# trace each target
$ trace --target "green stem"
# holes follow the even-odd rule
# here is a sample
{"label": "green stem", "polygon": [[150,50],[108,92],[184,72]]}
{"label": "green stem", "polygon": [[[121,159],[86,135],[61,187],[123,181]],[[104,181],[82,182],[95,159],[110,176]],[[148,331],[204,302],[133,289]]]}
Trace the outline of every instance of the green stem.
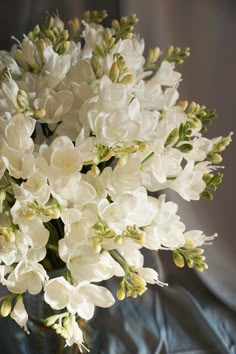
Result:
{"label": "green stem", "polygon": [[152,153],[148,153],[150,154],[148,155],[142,160],[141,165],[142,165],[152,157],[155,153],[154,152],[150,152]]}
{"label": "green stem", "polygon": [[126,274],[129,272],[129,268],[127,263],[126,261],[122,256],[117,250],[110,250],[109,252],[113,259],[119,263],[124,270]]}
{"label": "green stem", "polygon": [[4,301],[6,299],[10,300],[13,299],[13,298],[18,296],[20,294],[14,294],[10,293],[12,294],[8,294],[0,297],[0,301]]}

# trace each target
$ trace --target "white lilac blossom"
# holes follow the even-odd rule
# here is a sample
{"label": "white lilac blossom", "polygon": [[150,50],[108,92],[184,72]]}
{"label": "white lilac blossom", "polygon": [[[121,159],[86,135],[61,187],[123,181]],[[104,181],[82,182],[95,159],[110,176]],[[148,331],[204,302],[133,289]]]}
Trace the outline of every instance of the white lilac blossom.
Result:
{"label": "white lilac blossom", "polygon": [[[113,277],[121,278],[117,290],[117,298],[136,297],[146,292],[149,283],[164,286],[156,270],[144,267],[143,248],[156,252],[166,250],[172,252],[175,264],[180,267],[186,265],[201,271],[207,268],[201,246],[210,243],[216,235],[207,236],[200,230],[187,230],[177,213],[178,206],[161,193],[163,189],[172,189],[188,202],[202,198],[210,199],[222,179],[222,174],[216,169],[222,158],[220,154],[231,141],[231,136],[208,139],[203,134],[214,117],[214,111],[193,102],[179,101],[178,87],[182,79],[174,67],[182,62],[189,54],[189,49],[169,47],[163,51],[158,48],[151,49],[145,58],[144,40],[132,32],[137,19],[135,15],[113,21],[110,29],[101,25],[106,12],[87,12],[80,23],[77,19],[71,20],[69,32],[60,19],[47,16],[43,26],[36,26],[22,41],[17,49],[9,53],[0,51],[0,282],[10,292],[0,299],[2,316],[9,315],[27,331],[28,316],[23,301],[24,297],[44,293],[44,299],[52,309],[52,315],[45,320],[45,325],[54,328],[65,340],[66,345],[77,344],[80,350],[86,349],[78,319],[89,320],[94,314],[95,306],[111,307],[116,300],[107,288],[98,284]],[[61,269],[61,276],[51,277],[51,270]],[[149,192],[157,192],[155,199]]]}

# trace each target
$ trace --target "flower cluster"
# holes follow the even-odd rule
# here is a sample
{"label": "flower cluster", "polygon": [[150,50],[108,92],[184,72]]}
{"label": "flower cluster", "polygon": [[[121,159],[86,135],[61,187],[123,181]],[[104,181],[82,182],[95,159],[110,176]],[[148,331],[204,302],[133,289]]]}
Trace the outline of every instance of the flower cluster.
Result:
{"label": "flower cluster", "polygon": [[[187,265],[201,271],[208,268],[200,247],[213,239],[215,235],[209,237],[199,230],[186,231],[185,226],[177,214],[177,205],[169,200],[160,191],[171,188],[187,201],[212,198],[212,194],[222,179],[222,173],[217,172],[216,165],[221,162],[221,153],[231,140],[231,136],[209,139],[202,136],[215,116],[214,111],[209,111],[196,103],[178,102],[178,87],[182,75],[175,70],[175,64],[181,64],[189,54],[188,48],[183,49],[170,47],[163,51],[154,47],[144,58],[144,41],[132,32],[137,19],[135,15],[112,21],[111,28],[105,28],[101,23],[107,12],[86,11],[82,21],[73,18],[67,31],[59,18],[47,16],[43,26],[37,26],[10,52],[0,51],[0,282],[10,293],[1,298],[1,316],[9,315],[21,326],[27,330],[28,315],[24,305],[24,294],[28,292],[33,296],[43,291],[45,302],[59,313],[46,319],[45,324],[53,328],[65,338],[67,345],[77,344],[82,351],[84,347],[82,332],[78,324],[77,318],[88,320],[93,316],[95,306],[110,307],[115,301],[111,291],[98,283],[113,277],[120,277],[116,295],[119,300],[129,297],[137,297],[146,291],[148,283],[163,285],[154,269],[144,267],[142,247],[154,251],[163,249],[173,252],[173,261],[180,267]],[[66,269],[61,277],[50,276],[50,270],[60,268]],[[159,192],[159,198],[151,197],[149,192]]]}

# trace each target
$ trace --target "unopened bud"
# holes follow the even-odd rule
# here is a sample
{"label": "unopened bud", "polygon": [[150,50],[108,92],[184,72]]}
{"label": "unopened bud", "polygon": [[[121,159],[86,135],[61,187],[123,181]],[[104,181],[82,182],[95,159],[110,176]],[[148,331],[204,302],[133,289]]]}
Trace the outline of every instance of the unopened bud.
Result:
{"label": "unopened bud", "polygon": [[174,128],[170,133],[167,138],[165,143],[165,147],[166,147],[171,144],[175,142],[178,139],[179,135],[179,128]]}
{"label": "unopened bud", "polygon": [[47,216],[51,217],[53,219],[58,219],[60,217],[61,213],[59,209],[57,208],[45,208],[43,212],[44,215]]}
{"label": "unopened bud", "polygon": [[117,292],[116,292],[118,300],[122,301],[122,299],[123,301],[126,295],[125,288],[125,286],[124,281],[120,282],[119,286],[118,284]]}
{"label": "unopened bud", "polygon": [[118,31],[120,28],[120,24],[118,20],[116,19],[115,18],[112,22],[112,29],[113,27],[115,31]]}
{"label": "unopened bud", "polygon": [[99,176],[100,174],[100,170],[97,165],[92,165],[91,170],[91,171],[95,177]]}
{"label": "unopened bud", "polygon": [[58,318],[58,315],[54,315],[52,316],[51,316],[45,319],[44,321],[44,325],[47,327],[52,327],[50,326],[54,325]]}
{"label": "unopened bud", "polygon": [[16,49],[15,57],[20,66],[26,71],[28,71],[28,65],[23,56],[23,54],[21,50],[19,48],[17,51]]}
{"label": "unopened bud", "polygon": [[190,123],[191,123],[191,124],[190,128],[194,129],[198,129],[201,128],[202,124],[200,120],[200,119],[197,118],[193,118]]}
{"label": "unopened bud", "polygon": [[189,249],[195,248],[196,246],[196,242],[193,240],[186,240],[184,246],[182,247]]}
{"label": "unopened bud", "polygon": [[132,284],[136,287],[143,289],[146,287],[146,283],[144,279],[144,278],[137,274],[136,273],[132,273],[131,278]]}
{"label": "unopened bud", "polygon": [[40,53],[43,54],[44,50],[46,45],[45,46],[45,41],[41,38],[40,38],[37,43],[37,46]]}
{"label": "unopened bud", "polygon": [[123,79],[119,82],[123,84],[128,84],[132,83],[134,78],[132,74],[127,74],[127,75],[123,77]]}
{"label": "unopened bud", "polygon": [[140,152],[144,152],[148,150],[148,144],[144,142],[142,142],[139,146],[139,150]]}
{"label": "unopened bud", "polygon": [[171,56],[174,50],[174,47],[173,46],[169,46],[166,51],[166,55],[167,57]]}
{"label": "unopened bud", "polygon": [[75,19],[72,19],[69,23],[71,27],[73,35],[77,34],[78,31],[80,27],[80,22],[78,18],[73,18]]}
{"label": "unopened bud", "polygon": [[160,54],[160,48],[156,47],[151,49],[150,48],[147,58],[147,64],[151,64],[155,62],[158,58]]}
{"label": "unopened bud", "polygon": [[15,242],[15,233],[10,229],[6,232],[5,237],[5,239],[6,241],[11,243]]}
{"label": "unopened bud", "polygon": [[188,101],[185,100],[185,101],[178,102],[180,103],[178,104],[183,110],[184,112],[188,106]]}
{"label": "unopened bud", "polygon": [[132,32],[130,32],[126,34],[125,38],[130,40],[133,39],[134,36]]}
{"label": "unopened bud", "polygon": [[222,162],[222,158],[221,155],[220,155],[216,153],[210,154],[212,153],[208,154],[208,156],[207,156],[210,161],[215,164],[218,164]]}
{"label": "unopened bud", "polygon": [[7,300],[6,300],[2,302],[0,310],[0,313],[2,317],[6,317],[11,313],[12,307],[11,301]]}
{"label": "unopened bud", "polygon": [[188,108],[188,113],[190,114],[194,112],[195,112],[196,109],[198,105],[193,101],[193,103],[192,101]]}
{"label": "unopened bud", "polygon": [[203,272],[205,268],[204,267],[203,263],[198,263],[200,264],[195,264],[195,267],[197,271],[202,272]]}
{"label": "unopened bud", "polygon": [[37,119],[41,119],[45,117],[46,113],[45,109],[41,108],[34,111],[34,117]]}
{"label": "unopened bud", "polygon": [[183,268],[185,264],[184,258],[179,252],[175,251],[173,253],[173,259],[176,266],[180,268]]}
{"label": "unopened bud", "polygon": [[196,248],[195,250],[194,248],[194,254],[199,255],[203,254],[204,252],[204,250],[200,248]]}
{"label": "unopened bud", "polygon": [[102,35],[103,35],[103,39],[107,42],[111,39],[112,35],[110,29],[109,28],[105,28]]}
{"label": "unopened bud", "polygon": [[46,31],[46,34],[49,40],[54,43],[56,39],[54,32],[50,29]]}
{"label": "unopened bud", "polygon": [[231,132],[230,135],[226,137],[222,138],[222,139],[217,145],[217,150],[220,152],[224,150],[230,143],[232,140],[231,136],[232,134]]}
{"label": "unopened bud", "polygon": [[116,61],[114,62],[113,63],[110,70],[109,75],[110,79],[114,82],[118,82],[117,81],[119,77],[120,72]]}
{"label": "unopened bud", "polygon": [[26,92],[23,90],[19,90],[17,94],[17,102],[20,107],[24,107],[24,108],[28,107],[29,103],[28,102],[28,98]]}
{"label": "unopened bud", "polygon": [[189,268],[193,268],[194,264],[193,260],[191,259],[187,259],[186,261],[187,265]]}
{"label": "unopened bud", "polygon": [[114,239],[114,243],[117,245],[122,245],[124,241],[123,237],[122,236],[118,236]]}

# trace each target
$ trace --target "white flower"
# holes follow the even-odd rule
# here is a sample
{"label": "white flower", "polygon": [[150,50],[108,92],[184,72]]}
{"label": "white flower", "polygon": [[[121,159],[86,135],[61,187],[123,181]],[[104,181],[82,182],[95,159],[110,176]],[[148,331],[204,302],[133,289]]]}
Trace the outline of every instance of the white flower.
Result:
{"label": "white flower", "polygon": [[[51,172],[55,173],[59,176],[71,176],[77,172],[81,171],[82,164],[81,155],[79,150],[73,146],[73,145],[69,139],[68,138],[68,143],[63,146],[58,145],[53,150],[51,156],[51,168],[52,166]],[[62,139],[60,138],[56,138],[61,141]]]}
{"label": "white flower", "polygon": [[180,81],[181,75],[180,73],[174,71],[174,64],[167,61],[163,61],[159,69],[155,75],[153,79],[157,84],[164,86],[175,86]]}
{"label": "white flower", "polygon": [[215,234],[211,236],[206,236],[202,231],[198,230],[192,230],[184,233],[185,241],[185,246],[191,248],[193,248],[208,244],[212,244],[208,242],[211,241],[218,235],[216,234]]}
{"label": "white flower", "polygon": [[31,136],[34,130],[35,126],[35,120],[25,115],[21,114],[17,114],[12,117],[10,121],[5,130],[5,136],[6,142],[8,146],[9,147],[19,153],[30,153],[32,152],[34,148],[34,144],[32,138],[31,140]]}
{"label": "white flower", "polygon": [[14,319],[20,327],[23,327],[26,332],[29,333],[26,324],[28,320],[28,315],[25,308],[23,301],[22,296],[19,296],[17,299],[16,303],[13,310],[10,315],[12,319]]}
{"label": "white flower", "polygon": [[5,142],[3,143],[2,152],[3,160],[11,175],[16,178],[28,178],[34,171],[34,158],[32,153],[34,148],[34,143],[31,137],[35,127],[35,120],[29,117],[22,114],[17,114],[12,117],[10,121],[5,130]]}
{"label": "white flower", "polygon": [[37,248],[41,248],[45,246],[46,246],[47,243],[49,238],[49,232],[46,228],[42,222],[40,218],[36,217],[32,220],[27,220],[27,223],[21,224],[20,225],[21,232],[23,233],[25,238],[27,239],[28,238],[29,245],[33,247],[33,249]]}
{"label": "white flower", "polygon": [[101,176],[101,181],[106,189],[108,190],[110,195],[113,197],[127,191],[132,191],[139,187],[141,183],[140,173],[140,169],[141,165],[140,157],[133,154],[128,158],[126,165],[121,166],[117,164],[113,171],[110,167],[105,168]]}
{"label": "white flower", "polygon": [[33,295],[38,294],[42,290],[43,284],[48,277],[46,272],[42,265],[38,263],[34,262],[30,262],[20,261],[17,265],[15,269],[11,272],[7,279],[7,286],[10,292],[21,294],[27,291]]}
{"label": "white flower", "polygon": [[124,85],[117,83],[112,82],[107,76],[105,76],[101,79],[100,84],[100,93],[99,91],[102,106],[103,106],[106,111],[110,111],[124,107],[124,108],[128,106],[133,96],[130,88],[128,85]]}
{"label": "white flower", "polygon": [[144,279],[146,283],[155,284],[157,284],[161,286],[166,285],[168,284],[165,284],[159,280],[159,276],[157,272],[153,269],[152,268],[142,267],[137,269],[138,274]]}
{"label": "white flower", "polygon": [[182,198],[188,201],[193,200],[200,200],[200,193],[206,188],[206,184],[203,180],[203,175],[209,172],[208,162],[202,162],[195,165],[193,161],[189,161],[186,165],[183,170],[179,172],[175,180],[171,181],[169,187],[179,193]]}
{"label": "white flower", "polygon": [[70,68],[71,62],[71,60],[70,55],[66,54],[62,55],[58,55],[50,46],[47,46],[44,50],[43,54],[45,62],[44,71],[46,75],[47,73],[46,77],[47,83],[50,88],[54,88],[60,81],[64,79],[66,75]]}
{"label": "white flower", "polygon": [[27,181],[22,183],[20,186],[21,187],[15,186],[14,190],[16,199],[19,200],[24,201],[28,200],[27,201],[31,202],[35,200],[39,201],[41,204],[45,204],[49,199],[50,195],[50,188],[48,184],[47,185],[47,180],[45,176],[41,173],[40,172],[36,172],[30,176]]}
{"label": "white flower", "polygon": [[37,48],[35,44],[26,36],[25,36],[22,42],[22,55],[24,59],[30,66],[35,67],[40,63],[36,59],[40,60]]}
{"label": "white flower", "polygon": [[111,293],[104,287],[99,286],[87,283],[87,282],[82,283],[75,287],[67,282],[64,277],[60,277],[49,280],[45,286],[45,293],[44,297],[46,302],[54,309],[59,310],[65,307],[72,313],[77,313],[81,317],[87,320],[91,319],[94,312],[95,306],[106,307],[111,307],[114,303],[114,299]]}
{"label": "white flower", "polygon": [[76,344],[81,352],[83,351],[83,349],[87,350],[83,343],[84,342],[83,337],[83,333],[78,324],[75,318],[75,316],[70,316],[70,318],[66,323],[66,331],[67,335],[66,340],[66,344],[69,346],[73,346],[71,345]]}
{"label": "white flower", "polygon": [[89,60],[87,59],[82,59],[78,58],[75,64],[71,65],[70,69],[68,72],[68,78],[71,79],[71,80],[73,84],[77,83],[78,84],[80,83],[84,85],[86,83],[90,83],[94,81],[95,80],[95,76],[93,71]]}
{"label": "white flower", "polygon": [[[17,84],[13,79],[10,79],[8,80],[2,84],[2,92],[4,96],[4,98],[7,104],[6,108],[5,106],[4,108],[10,112],[12,112],[14,107],[15,109],[17,106],[17,95],[19,88]],[[2,107],[0,107],[0,110],[2,110]]]}
{"label": "white flower", "polygon": [[43,89],[38,96],[38,98],[34,100],[34,105],[36,109],[45,108],[46,114],[41,120],[41,122],[45,122],[50,124],[54,124],[59,122],[65,114],[69,112],[72,106],[73,102],[73,95],[70,91],[66,90],[62,90],[59,92],[55,92],[51,89]]}
{"label": "white flower", "polygon": [[95,47],[101,43],[102,39],[102,33],[104,29],[104,27],[100,25],[92,24],[88,24],[84,22],[84,26],[85,28],[82,34],[83,38],[84,38],[85,44],[82,50],[82,57],[85,58],[90,58]]}
{"label": "white flower", "polygon": [[144,41],[143,39],[139,40],[136,38],[132,38],[134,39],[130,39],[120,40],[117,44],[114,50],[114,52],[121,54],[124,58],[129,71],[133,73],[135,73],[141,70],[145,60],[143,56],[144,48]]}
{"label": "white flower", "polygon": [[171,150],[166,150],[160,153],[155,155],[145,162],[142,166],[142,172],[141,174],[143,182],[146,188],[150,191],[154,191],[162,189],[166,187],[166,183],[169,177],[173,177],[177,175],[182,170],[181,166],[181,162],[183,157],[183,155],[179,150],[175,149],[169,149]]}
{"label": "white flower", "polygon": [[170,202],[165,202],[165,195],[161,195],[158,199],[152,198],[152,202],[156,205],[157,209],[156,215],[155,215],[151,224],[144,228],[146,236],[144,241],[145,247],[150,249],[157,250],[163,247],[173,249],[184,246],[185,240],[183,233],[185,229],[185,225],[180,221],[180,217],[176,214],[178,207],[176,203]]}
{"label": "white flower", "polygon": [[206,138],[201,137],[193,139],[192,143],[193,149],[189,151],[189,152],[185,154],[185,158],[188,160],[198,161],[202,161],[206,159],[208,153],[212,150],[213,146],[213,142]]}

